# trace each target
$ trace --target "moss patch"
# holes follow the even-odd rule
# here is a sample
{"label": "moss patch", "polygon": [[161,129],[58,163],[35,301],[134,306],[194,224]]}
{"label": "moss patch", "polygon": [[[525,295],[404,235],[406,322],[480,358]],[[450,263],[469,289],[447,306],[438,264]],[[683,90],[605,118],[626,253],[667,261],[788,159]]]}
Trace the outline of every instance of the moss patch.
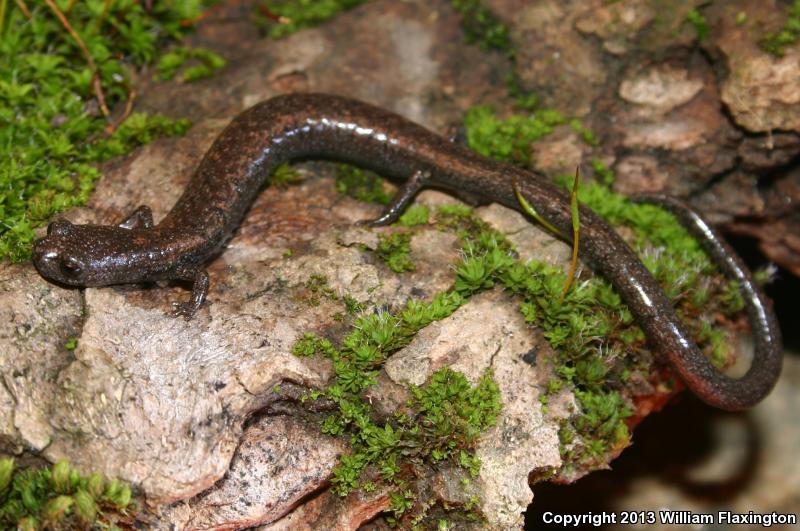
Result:
{"label": "moss patch", "polygon": [[332,481],[334,492],[344,496],[358,487],[371,492],[380,481],[396,487],[392,494],[392,510],[395,523],[408,522],[421,516],[429,507],[417,500],[413,485],[422,467],[438,466],[448,462],[476,477],[481,463],[472,450],[480,433],[494,423],[501,408],[499,392],[490,372],[485,373],[475,386],[470,385],[464,376],[447,368],[436,371],[425,386],[410,386],[411,398],[402,411],[381,419],[361,393],[376,383],[378,370],[389,355],[406,345],[420,329],[453,313],[465,300],[458,292],[448,291],[439,294],[429,302],[410,300],[397,314],[384,311],[355,317],[351,331],[338,345],[312,334],[306,334],[293,345],[292,353],[299,356],[321,355],[333,361],[335,378],[328,388],[308,393],[307,399],[327,398],[336,404],[338,410],[321,423],[322,432],[336,436],[349,436],[352,452],[342,457],[333,472]]}
{"label": "moss patch", "polygon": [[336,169],[336,191],[362,201],[387,205],[391,202],[391,196],[384,188],[384,181],[375,173],[346,164],[337,164]]}
{"label": "moss patch", "polygon": [[33,469],[17,469],[12,458],[0,460],[0,527],[7,529],[15,528],[25,530],[52,529],[117,529],[121,526],[132,524],[134,519],[131,515],[132,495],[130,487],[124,483],[116,480],[108,481],[99,474],[83,475],[70,468],[66,461],[59,462],[50,468]]}
{"label": "moss patch", "polygon": [[60,13],[81,38],[82,46],[64,27],[52,8],[43,3],[15,3],[2,1],[5,11],[0,19],[0,142],[6,155],[0,159],[0,256],[17,261],[29,258],[33,232],[55,213],[86,202],[100,173],[94,164],[120,154],[160,136],[182,134],[188,127],[189,122],[135,113],[119,124],[114,117],[103,115],[108,109],[130,97],[131,87],[125,64],[142,65],[153,60],[158,42],[170,38],[180,38],[203,8],[204,2],[156,3],[149,12],[138,2],[58,2],[66,10]]}
{"label": "moss patch", "polygon": [[800,0],[794,0],[788,11],[786,20],[782,28],[776,32],[770,33],[760,40],[759,44],[762,49],[767,52],[778,57],[784,57],[787,48],[796,44],[800,38]]}

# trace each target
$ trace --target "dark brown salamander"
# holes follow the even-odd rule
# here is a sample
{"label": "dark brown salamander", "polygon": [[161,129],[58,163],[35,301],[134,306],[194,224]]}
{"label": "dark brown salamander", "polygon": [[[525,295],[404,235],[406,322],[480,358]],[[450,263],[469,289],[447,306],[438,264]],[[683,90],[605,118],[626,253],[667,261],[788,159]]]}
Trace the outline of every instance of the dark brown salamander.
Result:
{"label": "dark brown salamander", "polygon": [[[190,318],[204,301],[209,285],[205,264],[220,251],[235,230],[265,180],[280,163],[301,158],[327,158],[346,161],[378,171],[388,177],[406,180],[392,204],[375,225],[393,222],[422,187],[433,187],[522,210],[514,193],[514,183],[538,213],[565,234],[572,234],[569,195],[541,175],[485,158],[389,111],[343,97],[319,94],[296,94],[274,97],[243,112],[234,119],[209,149],[178,202],[160,223],[154,226],[150,209],[142,205],[119,226],[75,225],[60,219],[50,224],[47,236],[34,243],[34,263],[44,277],[73,286],[99,286],[166,279],[193,281],[191,301],[176,306],[178,313]],[[580,251],[585,261],[614,285],[634,314],[655,349],[667,356],[688,387],[709,405],[736,411],[756,404],[771,390],[780,372],[782,348],[775,318],[747,271],[734,254],[695,213],[677,203],[658,196],[655,201],[673,210],[697,235],[724,271],[739,282],[755,335],[755,352],[749,372],[740,379],[731,378],[715,370],[682,328],[667,297],[635,254],[613,229],[588,208],[582,206]]]}

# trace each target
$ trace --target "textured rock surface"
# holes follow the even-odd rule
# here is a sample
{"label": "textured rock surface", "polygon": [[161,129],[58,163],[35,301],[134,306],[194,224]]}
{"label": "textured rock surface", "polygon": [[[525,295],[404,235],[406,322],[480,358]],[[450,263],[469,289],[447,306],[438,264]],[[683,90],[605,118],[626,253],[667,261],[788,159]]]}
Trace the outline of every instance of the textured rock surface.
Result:
{"label": "textured rock surface", "polygon": [[[760,48],[754,35],[766,28],[775,32],[782,24],[784,19],[776,2],[771,1],[756,3],[739,1],[716,7],[715,14],[719,17],[714,20],[716,30],[714,43],[724,55],[728,74],[722,85],[721,96],[737,124],[753,132],[766,132],[776,130],[800,132],[800,93],[797,89],[800,70],[800,48],[793,46],[787,47],[785,55],[778,59]],[[736,13],[746,11],[748,17],[744,23],[736,23]]]}

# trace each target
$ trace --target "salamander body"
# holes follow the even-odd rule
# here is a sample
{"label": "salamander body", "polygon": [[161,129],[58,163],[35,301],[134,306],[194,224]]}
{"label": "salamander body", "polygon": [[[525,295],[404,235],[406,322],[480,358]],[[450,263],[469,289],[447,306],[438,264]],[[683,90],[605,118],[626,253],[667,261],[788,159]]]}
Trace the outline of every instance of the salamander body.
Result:
{"label": "salamander body", "polygon": [[[274,169],[286,161],[313,158],[341,160],[371,169],[387,177],[406,181],[384,215],[372,224],[385,224],[394,221],[422,187],[433,187],[488,203],[493,201],[522,212],[514,186],[543,218],[565,234],[572,234],[569,194],[542,175],[483,157],[458,143],[454,143],[390,111],[344,97],[321,94],[292,94],[273,97],[242,112],[224,129],[203,158],[181,197],[162,221],[154,225],[150,209],[142,205],[118,226],[74,225],[62,219],[49,224],[47,236],[34,243],[34,263],[43,276],[63,284],[86,287],[169,279],[192,281],[192,298],[176,308],[178,313],[190,318],[204,301],[209,284],[204,265],[223,248],[241,222],[255,196]],[[740,379],[728,377],[713,367],[683,329],[666,295],[632,250],[612,228],[590,209],[581,206],[580,255],[595,271],[605,276],[622,296],[655,349],[668,358],[687,386],[708,404],[734,411],[755,405],[771,390],[780,372],[782,349],[778,326],[773,313],[740,260],[702,219],[680,202],[660,196],[647,198],[673,211],[698,238],[724,272],[738,281],[755,335],[755,352],[750,370]]]}

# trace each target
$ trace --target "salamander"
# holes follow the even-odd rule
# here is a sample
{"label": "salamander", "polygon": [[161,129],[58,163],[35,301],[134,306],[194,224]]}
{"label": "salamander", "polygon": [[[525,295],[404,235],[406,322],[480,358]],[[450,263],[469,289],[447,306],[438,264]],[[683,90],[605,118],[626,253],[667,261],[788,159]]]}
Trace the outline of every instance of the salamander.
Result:
{"label": "salamander", "polygon": [[[46,236],[33,243],[34,265],[44,277],[69,286],[91,287],[169,279],[192,282],[191,300],[177,305],[175,313],[190,319],[202,304],[210,286],[205,264],[225,247],[256,195],[276,167],[287,161],[314,158],[349,162],[404,182],[383,215],[370,222],[375,226],[394,222],[420,189],[430,187],[523,211],[515,192],[519,191],[541,216],[564,234],[572,234],[569,194],[542,175],[490,159],[387,110],[344,97],[322,94],[290,94],[273,97],[242,112],[223,130],[203,158],[178,201],[157,225],[148,206],[140,206],[118,225],[74,224],[62,219],[51,222]],[[741,260],[697,214],[677,200],[659,196],[640,198],[670,208],[698,238],[723,271],[737,281],[745,301],[755,340],[754,356],[748,372],[742,378],[732,378],[715,369],[683,329],[668,298],[634,252],[610,226],[588,207],[580,206],[581,234],[579,249],[585,263],[609,280],[625,301],[654,349],[667,358],[686,385],[706,403],[726,410],[739,410],[753,406],[769,393],[779,375],[782,362],[781,338],[774,314]]]}

